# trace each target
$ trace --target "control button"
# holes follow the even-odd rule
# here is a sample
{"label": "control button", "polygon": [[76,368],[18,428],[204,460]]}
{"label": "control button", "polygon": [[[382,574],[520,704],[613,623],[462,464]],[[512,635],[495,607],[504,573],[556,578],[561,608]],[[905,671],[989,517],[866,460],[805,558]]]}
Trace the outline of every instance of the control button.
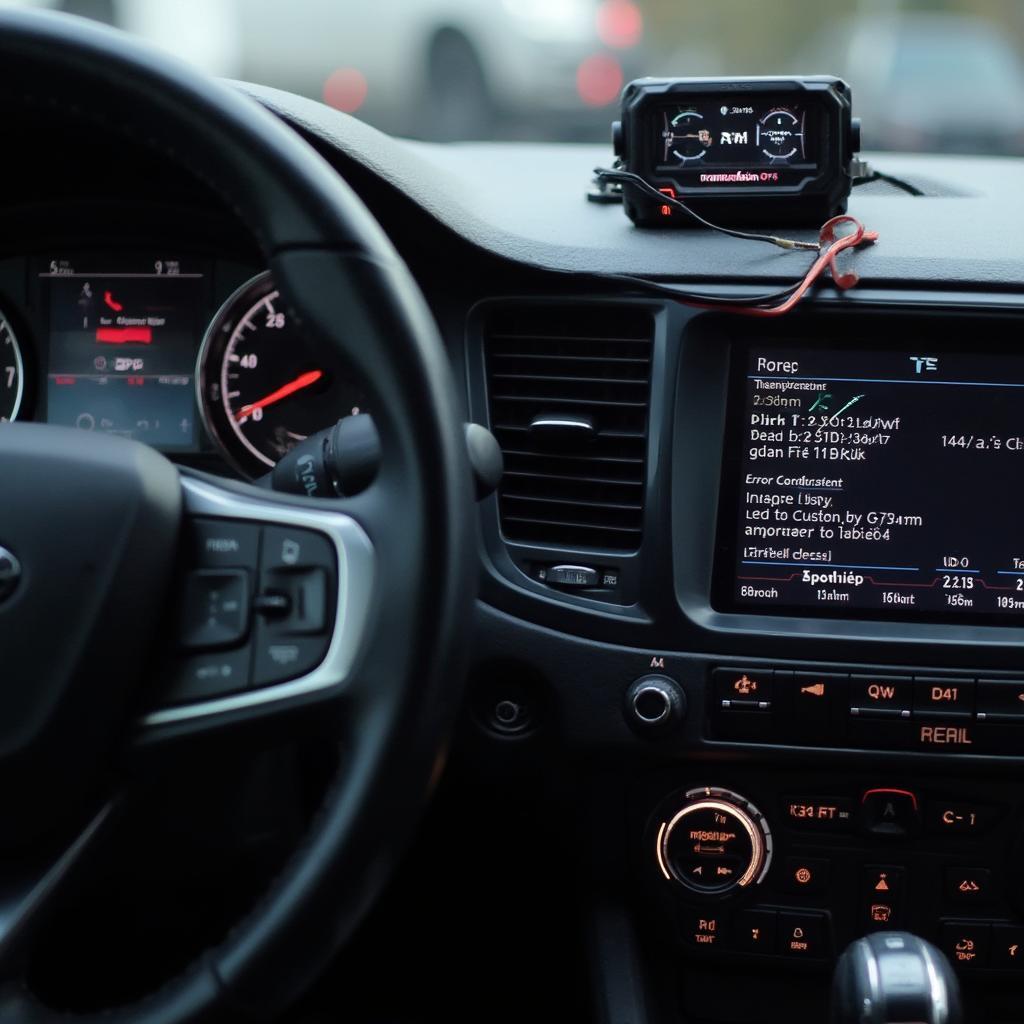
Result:
{"label": "control button", "polygon": [[687,910],[680,912],[680,925],[684,942],[694,948],[709,950],[725,945],[726,930],[724,917],[718,913]]}
{"label": "control button", "polygon": [[160,692],[158,704],[163,706],[215,698],[245,689],[248,684],[250,653],[248,647],[229,651],[192,656],[175,662],[164,687]]}
{"label": "control button", "polygon": [[741,911],[735,917],[732,933],[732,945],[736,950],[751,953],[771,954],[776,950],[777,914],[772,910],[755,908]]}
{"label": "control button", "polygon": [[944,881],[945,892],[948,899],[964,905],[980,905],[990,902],[992,895],[992,871],[986,868],[970,868],[946,867]]}
{"label": "control button", "polygon": [[715,690],[721,708],[727,710],[755,710],[768,711],[771,706],[773,683],[773,673],[769,671],[734,669],[722,668],[714,671]]}
{"label": "control button", "polygon": [[850,800],[841,797],[836,798],[794,796],[784,798],[783,803],[784,814],[789,824],[795,827],[809,830],[842,832],[851,830],[853,820],[852,804]]}
{"label": "control button", "polygon": [[640,734],[649,736],[666,734],[679,726],[686,716],[687,708],[686,694],[675,680],[662,675],[648,675],[634,681],[626,690],[624,712],[627,723]]}
{"label": "control button", "polygon": [[892,929],[899,927],[902,917],[904,881],[904,869],[898,866],[886,865],[870,865],[863,868],[862,889],[864,905],[864,924],[867,931]]}
{"label": "control button", "polygon": [[192,563],[197,566],[211,568],[248,568],[255,569],[258,563],[260,528],[257,524],[232,520],[210,519],[197,518],[188,520],[187,531]]}
{"label": "control button", "polygon": [[828,956],[828,939],[827,918],[822,914],[797,913],[781,910],[778,914],[778,949],[785,955],[796,958],[816,959]]}
{"label": "control button", "polygon": [[792,893],[809,898],[819,897],[828,893],[831,864],[827,859],[822,858],[790,856],[786,858],[783,867],[783,880],[786,887]]}
{"label": "control button", "polygon": [[573,588],[584,588],[597,586],[599,579],[599,574],[597,569],[582,566],[566,565],[556,565],[539,570],[538,577],[541,581],[551,585]]}
{"label": "control button", "polygon": [[261,610],[266,610],[268,598],[276,598],[285,603],[270,610],[275,634],[322,634],[327,627],[327,611],[332,603],[328,590],[327,573],[324,568],[303,568],[299,569],[273,569],[265,573],[262,580],[264,591],[260,596]]}
{"label": "control button", "polygon": [[974,710],[975,685],[973,680],[923,677],[915,677],[914,688],[913,708],[915,715],[928,716],[940,716],[950,718],[970,718]]}
{"label": "control button", "polygon": [[991,966],[1003,969],[1024,970],[1024,926],[1007,924],[993,924],[991,930]]}
{"label": "control button", "polygon": [[970,801],[929,801],[926,806],[925,822],[929,831],[938,834],[978,834],[987,830],[998,819],[999,813],[995,807]]}
{"label": "control button", "polygon": [[278,569],[291,569],[319,567],[333,571],[335,566],[334,548],[329,538],[312,530],[271,527],[265,527],[264,532],[261,565],[263,572]]}
{"label": "control button", "polygon": [[969,968],[986,966],[991,938],[990,924],[986,923],[949,921],[942,924],[940,946],[955,966]]}
{"label": "control button", "polygon": [[268,636],[264,630],[254,643],[253,680],[255,686],[263,686],[286,681],[307,674],[325,658],[330,637],[280,636]]}
{"label": "control button", "polygon": [[243,569],[202,569],[189,572],[185,577],[180,609],[179,642],[181,647],[194,650],[230,646],[240,643],[248,630],[249,608],[249,573]]}
{"label": "control button", "polygon": [[977,716],[979,721],[1018,720],[1024,717],[1024,681],[1001,681],[979,680],[977,686]]}
{"label": "control button", "polygon": [[663,821],[657,831],[656,854],[658,866],[666,879],[674,880],[693,892],[703,895],[718,895],[759,884],[770,867],[772,849],[770,828],[759,810],[738,794],[714,787],[701,787],[686,792],[686,802],[681,809]]}
{"label": "control button", "polygon": [[[792,722],[795,734],[800,738],[814,740],[820,745],[825,744],[833,706],[844,700],[848,676],[837,674],[796,672],[790,684],[792,691]],[[780,673],[775,673],[777,683]]]}
{"label": "control button", "polygon": [[869,717],[910,717],[913,701],[913,681],[908,678],[877,676],[851,676],[849,698],[851,715]]}
{"label": "control button", "polygon": [[877,835],[904,836],[916,831],[919,822],[918,803],[916,795],[912,792],[900,789],[879,788],[866,791],[862,798],[862,822],[865,829],[869,832]]}

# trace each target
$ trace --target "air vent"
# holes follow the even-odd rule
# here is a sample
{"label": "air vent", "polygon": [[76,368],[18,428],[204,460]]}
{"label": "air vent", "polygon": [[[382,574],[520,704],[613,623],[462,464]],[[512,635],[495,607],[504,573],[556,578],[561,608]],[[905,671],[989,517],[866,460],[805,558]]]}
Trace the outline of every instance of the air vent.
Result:
{"label": "air vent", "polygon": [[485,344],[491,425],[505,455],[505,475],[498,495],[503,533],[507,540],[545,546],[626,551],[638,550],[642,538],[651,360],[653,343],[653,316],[642,309],[596,305],[574,306],[516,306],[494,310],[485,321]]}

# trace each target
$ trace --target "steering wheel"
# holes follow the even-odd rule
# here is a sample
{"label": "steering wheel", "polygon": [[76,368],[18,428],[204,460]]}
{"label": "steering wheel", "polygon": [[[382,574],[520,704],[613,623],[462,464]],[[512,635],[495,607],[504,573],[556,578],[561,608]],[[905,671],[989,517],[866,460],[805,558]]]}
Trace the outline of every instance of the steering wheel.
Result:
{"label": "steering wheel", "polygon": [[[0,103],[17,110],[90,120],[130,148],[146,144],[206,181],[250,228],[282,293],[308,336],[334,348],[359,373],[371,400],[384,454],[375,481],[357,497],[329,501],[290,497],[176,467],[155,451],[135,442],[39,424],[3,424],[0,433],[0,656],[0,847],[19,854],[0,858],[0,1021],[168,1024],[204,1019],[261,1019],[279,1011],[308,985],[350,934],[383,884],[436,774],[457,704],[463,634],[474,592],[472,493],[459,409],[449,365],[425,302],[403,263],[364,205],[310,146],[256,103],[115,31],[66,16],[10,11],[0,13]],[[187,757],[197,746],[296,737],[314,724],[340,741],[339,769],[305,838],[257,906],[191,968],[137,1005],[69,1018],[41,1004],[24,982],[25,955],[46,914],[114,817],[96,795],[114,792],[113,769],[130,750],[162,758]],[[242,690],[154,708],[154,682],[173,643],[171,608],[180,597],[182,575],[211,529],[214,565],[228,549],[215,538],[247,536],[263,548],[247,579],[258,590],[271,546],[296,535],[302,542],[281,557],[294,569],[297,551],[308,542],[319,567],[307,579],[327,583],[319,663],[286,681],[252,679]],[[73,836],[48,857],[27,855],[56,834]]]}

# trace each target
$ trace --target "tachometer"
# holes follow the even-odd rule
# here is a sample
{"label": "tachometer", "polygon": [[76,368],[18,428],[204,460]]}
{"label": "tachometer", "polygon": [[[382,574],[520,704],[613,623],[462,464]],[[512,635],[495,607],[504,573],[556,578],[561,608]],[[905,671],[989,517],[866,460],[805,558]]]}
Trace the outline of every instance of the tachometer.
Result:
{"label": "tachometer", "polygon": [[197,377],[200,403],[209,431],[231,461],[248,476],[261,475],[273,467],[292,447],[308,435],[329,426],[342,417],[364,411],[362,393],[345,367],[331,354],[313,346],[293,322],[268,272],[249,281],[227,301],[207,331],[200,354]]}
{"label": "tachometer", "polygon": [[8,320],[0,312],[0,422],[14,420],[18,414],[22,403],[25,379],[24,364],[20,347],[16,336]]}

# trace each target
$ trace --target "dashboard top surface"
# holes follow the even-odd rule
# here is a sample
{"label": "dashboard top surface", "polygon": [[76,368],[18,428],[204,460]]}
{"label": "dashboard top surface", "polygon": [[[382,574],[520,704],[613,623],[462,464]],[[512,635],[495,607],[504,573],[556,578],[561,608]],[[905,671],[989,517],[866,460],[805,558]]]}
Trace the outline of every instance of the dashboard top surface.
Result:
{"label": "dashboard top surface", "polygon": [[[634,228],[617,205],[596,205],[585,200],[593,168],[611,163],[611,145],[500,143],[430,144],[394,139],[340,112],[280,91],[246,85],[244,89],[295,126],[326,152],[382,181],[477,248],[538,268],[569,273],[623,273],[698,280],[792,279],[801,267],[800,257],[704,231],[653,231]],[[899,284],[954,287],[1005,288],[1024,282],[1024,239],[1017,226],[1024,221],[1024,163],[1010,159],[869,153],[872,168],[913,183],[926,194],[920,197],[870,186],[854,189],[849,212],[880,233],[879,244],[856,255],[856,268],[865,284]],[[807,231],[786,233],[813,238]]]}

